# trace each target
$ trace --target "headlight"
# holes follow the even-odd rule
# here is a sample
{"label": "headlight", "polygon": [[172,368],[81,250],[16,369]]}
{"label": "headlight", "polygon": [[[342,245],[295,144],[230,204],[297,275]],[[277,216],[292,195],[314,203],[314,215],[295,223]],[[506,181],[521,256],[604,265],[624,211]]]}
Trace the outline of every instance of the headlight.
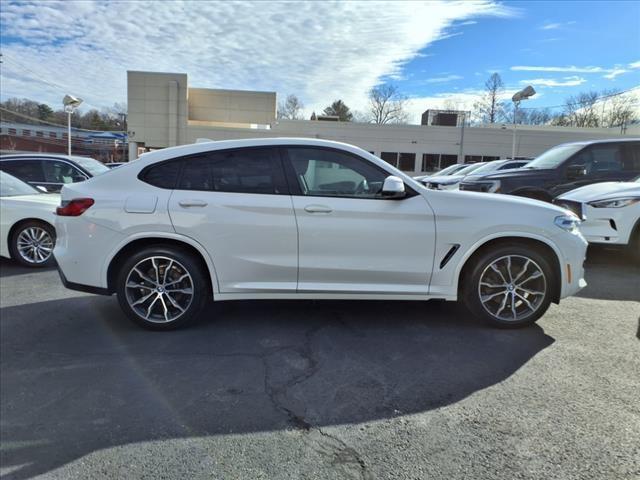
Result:
{"label": "headlight", "polygon": [[501,186],[501,184],[500,180],[493,180],[495,181],[487,182],[487,188],[486,192],[490,193],[494,193],[499,191]]}
{"label": "headlight", "polygon": [[570,214],[563,215],[556,217],[554,221],[555,225],[563,229],[564,230],[572,233],[577,232],[580,223],[580,219],[573,213],[568,213]]}
{"label": "headlight", "polygon": [[640,202],[640,197],[622,197],[620,198],[611,199],[589,202],[588,204],[595,208],[619,208],[631,205]]}

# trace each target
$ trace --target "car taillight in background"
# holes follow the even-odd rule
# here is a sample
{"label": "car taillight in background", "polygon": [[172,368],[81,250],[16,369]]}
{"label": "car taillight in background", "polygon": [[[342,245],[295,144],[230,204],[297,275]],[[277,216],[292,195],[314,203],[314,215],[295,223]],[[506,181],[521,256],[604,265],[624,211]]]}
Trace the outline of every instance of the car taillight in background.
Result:
{"label": "car taillight in background", "polygon": [[62,206],[56,208],[56,214],[60,216],[80,216],[95,203],[93,199],[89,198],[79,198],[64,202],[62,202]]}

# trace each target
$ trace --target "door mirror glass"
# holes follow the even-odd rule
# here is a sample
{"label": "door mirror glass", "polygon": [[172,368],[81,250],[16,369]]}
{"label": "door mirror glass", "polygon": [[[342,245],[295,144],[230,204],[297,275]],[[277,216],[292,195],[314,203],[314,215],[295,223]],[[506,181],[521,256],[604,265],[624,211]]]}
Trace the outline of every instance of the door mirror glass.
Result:
{"label": "door mirror glass", "polygon": [[586,169],[585,165],[571,165],[567,167],[566,174],[568,179],[576,179],[585,176],[587,172]]}
{"label": "door mirror glass", "polygon": [[404,182],[399,177],[391,175],[387,177],[384,181],[381,194],[385,198],[402,198],[406,196],[405,187]]}

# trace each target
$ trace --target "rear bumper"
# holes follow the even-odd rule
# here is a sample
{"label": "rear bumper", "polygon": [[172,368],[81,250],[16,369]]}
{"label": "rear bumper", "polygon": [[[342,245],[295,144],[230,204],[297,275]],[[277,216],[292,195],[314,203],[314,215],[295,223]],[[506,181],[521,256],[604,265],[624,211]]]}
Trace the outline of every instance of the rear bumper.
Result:
{"label": "rear bumper", "polygon": [[114,293],[105,288],[102,288],[89,285],[85,285],[68,281],[59,265],[56,263],[58,273],[63,284],[65,288],[82,292],[100,295],[110,295]]}

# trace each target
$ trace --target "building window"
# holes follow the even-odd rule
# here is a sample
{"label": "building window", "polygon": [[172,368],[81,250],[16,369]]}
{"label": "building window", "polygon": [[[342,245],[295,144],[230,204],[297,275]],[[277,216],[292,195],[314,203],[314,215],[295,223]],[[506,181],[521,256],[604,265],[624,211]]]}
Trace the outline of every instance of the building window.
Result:
{"label": "building window", "polygon": [[413,172],[415,169],[415,163],[416,153],[399,153],[399,166],[400,170],[409,172]]}
{"label": "building window", "polygon": [[442,169],[454,164],[457,163],[457,155],[441,154],[440,157],[440,169]]}
{"label": "building window", "polygon": [[31,131],[26,129],[23,129],[22,132],[22,136],[29,136],[31,135]]}
{"label": "building window", "polygon": [[381,152],[381,154],[380,158],[395,167],[399,166],[398,165],[398,153],[394,152]]}
{"label": "building window", "polygon": [[483,157],[479,155],[465,155],[465,163],[474,163],[481,162]]}
{"label": "building window", "polygon": [[45,134],[41,131],[36,131],[36,137],[43,137],[44,135]]}
{"label": "building window", "polygon": [[483,162],[487,162],[497,160],[501,159],[500,158],[499,156],[483,156],[482,159]]}
{"label": "building window", "polygon": [[16,129],[14,128],[9,128],[8,130],[8,134],[11,135],[16,135],[17,133]]}
{"label": "building window", "polygon": [[54,132],[49,132],[49,137],[52,138],[57,138],[57,134]]}
{"label": "building window", "polygon": [[439,160],[440,154],[433,154],[425,153],[422,157],[422,171],[427,172],[431,172],[435,171],[439,169]]}

